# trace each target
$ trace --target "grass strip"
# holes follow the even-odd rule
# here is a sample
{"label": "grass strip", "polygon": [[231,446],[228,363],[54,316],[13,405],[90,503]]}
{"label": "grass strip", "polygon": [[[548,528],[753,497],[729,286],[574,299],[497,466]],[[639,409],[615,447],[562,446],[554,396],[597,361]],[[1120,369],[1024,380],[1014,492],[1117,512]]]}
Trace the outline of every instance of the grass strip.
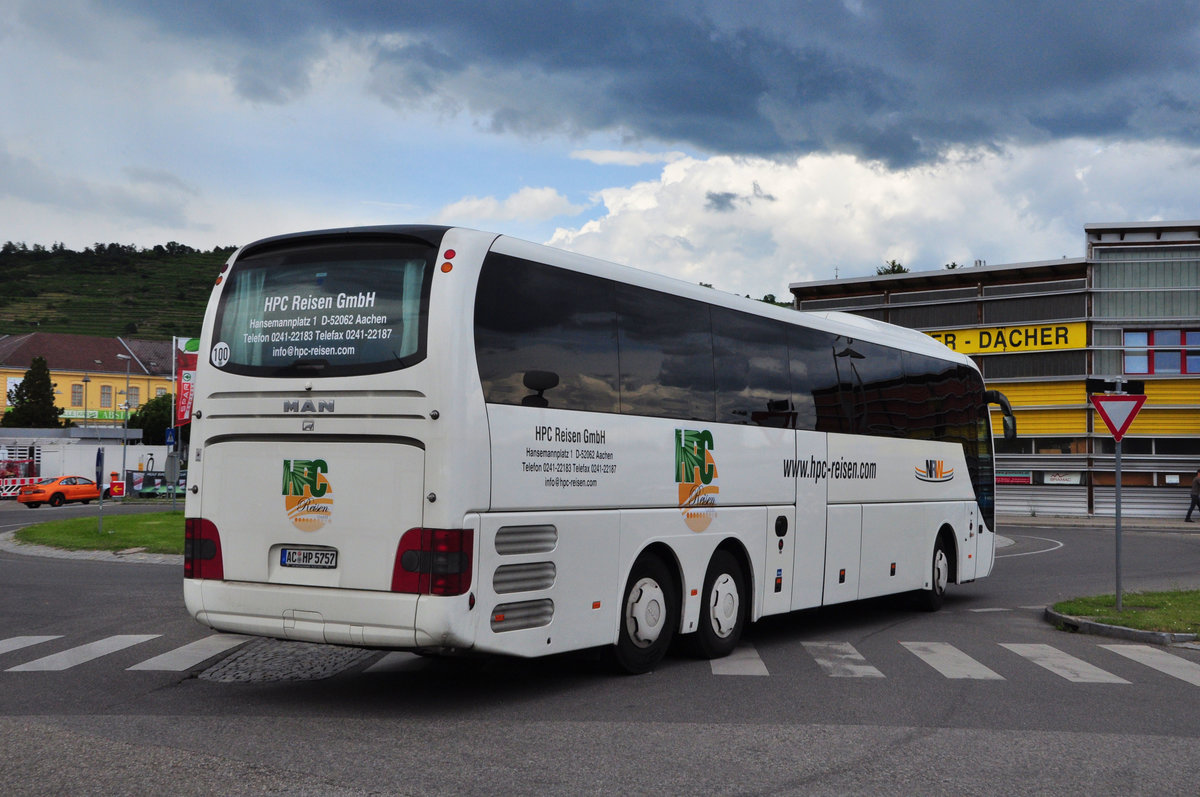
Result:
{"label": "grass strip", "polygon": [[1200,590],[1176,591],[1122,594],[1122,612],[1116,612],[1115,594],[1086,597],[1060,602],[1054,605],[1054,610],[1062,614],[1087,619],[1106,624],[1142,630],[1181,633],[1200,633]]}
{"label": "grass strip", "polygon": [[184,546],[184,519],[182,511],[104,516],[100,525],[96,517],[76,518],[41,523],[18,530],[14,536],[18,541],[68,550],[91,550],[118,551],[134,548],[144,548],[148,553],[182,554]]}

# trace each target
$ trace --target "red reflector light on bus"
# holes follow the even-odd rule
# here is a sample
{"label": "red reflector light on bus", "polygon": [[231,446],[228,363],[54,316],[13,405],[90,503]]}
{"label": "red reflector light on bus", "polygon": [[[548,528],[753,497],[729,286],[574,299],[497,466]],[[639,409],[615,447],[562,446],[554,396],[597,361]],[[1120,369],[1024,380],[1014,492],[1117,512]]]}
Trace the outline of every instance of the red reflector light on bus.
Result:
{"label": "red reflector light on bus", "polygon": [[203,518],[186,518],[185,523],[185,537],[184,562],[185,578],[223,580],[223,565],[219,532],[212,522]]}
{"label": "red reflector light on bus", "polygon": [[469,529],[443,529],[413,528],[403,534],[397,549],[394,563],[391,592],[448,596],[464,594],[469,589],[472,573],[473,531]]}

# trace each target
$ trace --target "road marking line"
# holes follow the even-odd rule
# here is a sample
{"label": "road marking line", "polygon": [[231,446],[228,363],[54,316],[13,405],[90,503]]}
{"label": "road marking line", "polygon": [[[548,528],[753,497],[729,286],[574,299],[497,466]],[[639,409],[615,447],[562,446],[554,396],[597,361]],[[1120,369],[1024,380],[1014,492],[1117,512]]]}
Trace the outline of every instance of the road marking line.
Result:
{"label": "road marking line", "polygon": [[849,643],[829,642],[803,642],[804,647],[828,675],[834,677],[864,677],[881,678],[885,677],[883,673],[866,662],[865,658]]}
{"label": "road marking line", "polygon": [[716,675],[749,676],[769,676],[769,672],[753,645],[748,643],[742,643],[728,656],[710,661],[712,673]]}
{"label": "road marking line", "polygon": [[900,644],[947,678],[954,679],[1004,680],[1003,676],[1000,675],[948,643],[932,642],[901,642]]}
{"label": "road marking line", "polygon": [[60,671],[159,637],[160,635],[121,635],[113,636],[10,668],[6,671],[12,672],[21,671]]}
{"label": "road marking line", "polygon": [[232,634],[213,634],[130,667],[126,669],[140,671],[164,671],[179,672],[188,670],[226,651],[236,647],[248,641],[248,637]]}
{"label": "road marking line", "polygon": [[1200,665],[1161,650],[1144,645],[1131,644],[1133,645],[1100,645],[1100,647],[1194,685],[1200,686]]}
{"label": "road marking line", "polygon": [[1126,680],[1107,672],[1084,661],[1064,653],[1049,645],[1041,644],[1026,644],[1002,643],[1001,646],[1067,680],[1078,683],[1114,683],[1129,684]]}
{"label": "road marking line", "polygon": [[1013,611],[1009,608],[979,608],[977,609],[969,609],[968,611],[975,613],[1003,613]]}
{"label": "road marking line", "polygon": [[61,638],[61,634],[51,636],[22,636],[14,637],[0,641],[0,654],[6,653],[55,639]]}

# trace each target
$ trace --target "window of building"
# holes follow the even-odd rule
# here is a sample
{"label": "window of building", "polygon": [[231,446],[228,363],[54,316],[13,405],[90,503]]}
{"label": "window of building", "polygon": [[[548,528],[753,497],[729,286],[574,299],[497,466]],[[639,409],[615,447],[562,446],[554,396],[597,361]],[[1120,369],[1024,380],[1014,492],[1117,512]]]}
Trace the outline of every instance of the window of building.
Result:
{"label": "window of building", "polygon": [[162,387],[157,387],[155,390],[155,398],[160,397],[166,395],[166,389]]}
{"label": "window of building", "polygon": [[1124,348],[1124,370],[1126,374],[1146,374],[1163,375],[1200,374],[1200,330],[1156,329],[1147,331],[1126,331],[1123,336]]}
{"label": "window of building", "polygon": [[81,384],[73,384],[71,387],[71,407],[80,407],[84,406],[84,386]]}
{"label": "window of building", "polygon": [[130,387],[128,391],[127,398],[128,408],[131,410],[138,408],[141,404],[140,399],[140,387]]}
{"label": "window of building", "polygon": [[100,406],[103,408],[111,408],[113,405],[113,388],[109,385],[101,386],[100,399]]}

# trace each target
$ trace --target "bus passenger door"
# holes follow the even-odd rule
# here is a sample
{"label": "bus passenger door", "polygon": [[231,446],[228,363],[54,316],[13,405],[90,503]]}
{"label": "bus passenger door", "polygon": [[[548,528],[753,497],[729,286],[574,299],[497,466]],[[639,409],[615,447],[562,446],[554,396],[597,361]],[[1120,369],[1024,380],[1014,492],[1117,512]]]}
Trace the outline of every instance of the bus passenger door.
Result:
{"label": "bus passenger door", "polygon": [[[792,464],[791,472],[795,480],[796,499],[794,521],[784,544],[793,546],[793,560],[791,594],[791,610],[798,610],[820,606],[822,602],[825,566],[826,536],[827,475],[825,469],[827,454],[827,437],[822,433],[798,431],[796,435],[796,457]],[[773,527],[768,534],[770,541],[775,539]]]}
{"label": "bus passenger door", "polygon": [[767,517],[766,546],[763,571],[763,582],[760,595],[762,608],[761,616],[790,612],[792,606],[792,597],[795,581],[793,571],[796,534],[795,507],[767,507]]}

